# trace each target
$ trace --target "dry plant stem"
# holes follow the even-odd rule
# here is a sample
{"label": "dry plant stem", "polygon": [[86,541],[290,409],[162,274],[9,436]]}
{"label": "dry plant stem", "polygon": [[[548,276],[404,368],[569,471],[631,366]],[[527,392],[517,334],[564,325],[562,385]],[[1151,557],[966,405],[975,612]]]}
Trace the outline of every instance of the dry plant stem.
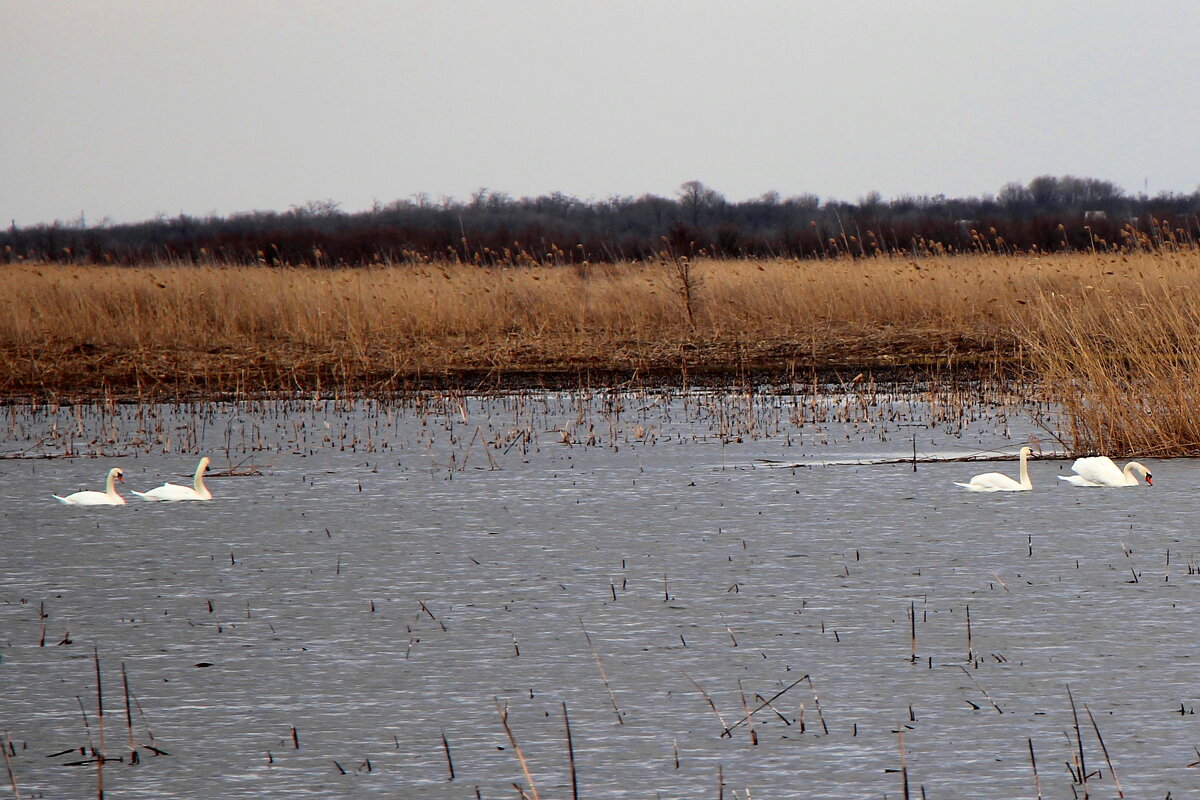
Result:
{"label": "dry plant stem", "polygon": [[739,678],[738,685],[740,700],[745,714],[744,718],[747,722],[748,733],[752,745],[757,746],[758,742],[758,737],[753,725],[752,715],[747,702],[745,692],[741,681]]}
{"label": "dry plant stem", "polygon": [[608,694],[614,713],[619,724],[623,724],[622,715],[616,701],[602,664],[598,654],[583,623],[581,616],[579,621],[586,640],[593,656],[602,680],[604,686]]}
{"label": "dry plant stem", "polygon": [[106,759],[105,752],[105,730],[102,683],[101,678],[101,670],[97,647],[93,647],[93,651],[96,679],[96,696],[98,723],[99,751],[97,759],[97,796],[99,800],[103,800],[104,792],[103,765]]}
{"label": "dry plant stem", "polygon": [[[734,729],[751,720],[752,716],[764,708],[770,707],[771,703],[795,686],[804,681],[808,681],[811,689],[812,685],[810,676],[806,674],[775,694],[769,699],[764,701],[752,711],[746,710],[745,715],[739,720],[732,725],[725,727],[723,736],[729,736]],[[820,714],[819,701],[816,701],[817,708]],[[814,699],[816,700],[816,694],[814,689]],[[827,726],[824,731],[828,733]],[[824,722],[822,718],[822,724],[824,728]]]}
{"label": "dry plant stem", "polygon": [[121,666],[122,680],[124,695],[125,713],[127,726],[128,742],[127,746],[130,752],[130,764],[137,763],[138,759],[137,747],[134,735],[132,720],[132,706],[128,678],[125,664],[122,662]]}
{"label": "dry plant stem", "polygon": [[966,623],[967,645],[967,655],[966,660],[968,663],[972,661],[974,657],[973,652],[973,644],[971,622],[969,605],[966,605]]}
{"label": "dry plant stem", "polygon": [[767,707],[771,709],[782,722],[787,726],[791,726],[793,723],[769,701],[764,699],[761,695],[756,694],[755,696],[758,701],[766,704]]}
{"label": "dry plant stem", "polygon": [[916,632],[915,602],[910,602],[910,638],[911,650],[910,661],[915,663],[918,659],[917,655]]}
{"label": "dry plant stem", "polygon": [[711,697],[687,672],[681,669],[680,671],[684,676],[701,694],[713,712],[718,718],[723,730],[722,737],[728,736],[730,728],[726,724],[722,716]]}
{"label": "dry plant stem", "polygon": [[21,796],[17,786],[9,755],[9,750],[11,746],[11,738],[6,731],[4,737],[4,741],[0,743],[0,749],[3,753],[7,773],[14,800],[20,800]]}
{"label": "dry plant stem", "polygon": [[1039,777],[1032,739],[1027,739],[1030,757],[1031,765],[1034,777],[1037,800],[1042,800],[1042,795]]}
{"label": "dry plant stem", "polygon": [[814,701],[814,706],[816,710],[825,735],[829,735],[829,730],[822,713],[818,696],[813,685],[810,675],[806,675],[800,680],[807,680],[813,695]]}
{"label": "dry plant stem", "polygon": [[447,763],[449,775],[447,780],[452,782],[455,778],[455,773],[450,748],[444,730],[441,734],[441,739]]}
{"label": "dry plant stem", "polygon": [[1124,798],[1124,794],[1117,774],[1109,756],[1108,751],[1093,715],[1086,703],[1082,704],[1086,712],[1095,732],[1111,774],[1113,775],[1114,782],[1119,798]]}
{"label": "dry plant stem", "polygon": [[738,647],[738,643],[723,613],[721,615],[722,622],[727,631],[732,643],[732,647]]}
{"label": "dry plant stem", "polygon": [[903,797],[907,800],[911,799],[907,767],[906,752],[904,746],[903,729],[897,731],[898,737],[898,741],[903,791]]}
{"label": "dry plant stem", "polygon": [[495,698],[497,709],[500,714],[503,727],[517,757],[530,790],[533,800],[539,800],[535,782],[529,770],[527,762],[511,728],[508,722],[508,705],[501,706],[498,698]]}
{"label": "dry plant stem", "polygon": [[445,624],[432,613],[423,601],[418,601],[421,610],[425,612],[431,619],[439,624],[443,632],[447,631]]}
{"label": "dry plant stem", "polygon": [[1070,688],[1068,683],[1066,687],[1072,710],[1076,739],[1079,768],[1080,781],[1084,788],[1084,793],[1085,799],[1088,795],[1087,780],[1088,776],[1084,754],[1081,732],[1077,710]]}
{"label": "dry plant stem", "polygon": [[564,700],[562,704],[565,735],[568,754],[571,779],[572,796],[573,800],[578,800],[579,794],[575,756],[567,706]]}
{"label": "dry plant stem", "polygon": [[147,737],[154,746],[146,745],[142,746],[149,749],[157,755],[169,755],[164,751],[159,749],[152,731],[149,727],[144,710],[140,705],[140,701],[134,693],[130,690],[128,693],[137,709],[144,725]]}
{"label": "dry plant stem", "polygon": [[980,692],[989,702],[997,712],[1002,714],[1003,710],[998,705],[990,695],[978,682],[964,666],[959,665],[964,674],[968,677]]}
{"label": "dry plant stem", "polygon": [[82,719],[85,727],[85,731],[88,741],[88,748],[95,758],[98,753],[92,735],[90,725],[84,704],[81,697],[77,695],[77,701],[81,710]]}

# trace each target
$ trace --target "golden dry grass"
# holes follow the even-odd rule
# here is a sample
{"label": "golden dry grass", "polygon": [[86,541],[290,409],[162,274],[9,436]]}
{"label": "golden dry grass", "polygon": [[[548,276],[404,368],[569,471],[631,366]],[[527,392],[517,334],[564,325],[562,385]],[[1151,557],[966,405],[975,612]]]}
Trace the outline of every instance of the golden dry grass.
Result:
{"label": "golden dry grass", "polygon": [[[353,389],[392,388],[414,378],[452,381],[464,375],[564,374],[759,369],[784,374],[787,368],[1012,365],[1024,347],[1036,359],[1022,363],[1046,374],[1048,386],[1079,386],[1068,377],[1088,357],[1073,350],[1077,343],[1096,351],[1095,370],[1108,370],[1121,344],[1109,337],[1108,330],[1134,331],[1136,320],[1122,316],[1136,306],[1142,323],[1176,326],[1148,346],[1158,362],[1182,359],[1182,329],[1195,321],[1200,285],[1200,252],[1180,251],[1115,255],[892,257],[814,261],[701,261],[689,266],[693,316],[686,314],[679,262],[493,269],[457,264],[342,269],[168,266],[136,268],[21,265],[0,267],[0,347],[7,394],[114,392],[310,390],[335,384]],[[1097,448],[1113,439],[1109,433],[1097,434]]]}
{"label": "golden dry grass", "polygon": [[1172,456],[1200,454],[1200,325],[1200,262],[1194,253],[1169,255],[1139,262],[1135,274],[1107,270],[1075,294],[1042,294],[1019,331],[1029,350],[1029,360],[1046,395],[1060,405],[1065,422],[1061,437],[1075,454]]}

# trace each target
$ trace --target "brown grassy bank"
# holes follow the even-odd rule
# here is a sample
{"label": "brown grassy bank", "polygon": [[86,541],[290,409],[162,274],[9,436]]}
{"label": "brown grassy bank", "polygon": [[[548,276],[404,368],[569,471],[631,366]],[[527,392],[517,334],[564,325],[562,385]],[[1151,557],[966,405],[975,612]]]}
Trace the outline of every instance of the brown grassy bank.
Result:
{"label": "brown grassy bank", "polygon": [[813,261],[714,261],[494,269],[455,264],[347,269],[284,269],[210,266],[85,267],[23,265],[0,267],[0,352],[3,396],[75,396],[103,392],[148,396],[321,389],[388,390],[419,382],[464,385],[480,379],[495,386],[540,376],[564,382],[653,375],[806,374],[811,369],[998,369],[1015,364],[1024,346],[1051,353],[1057,345],[1042,334],[1062,326],[1058,315],[1077,312],[1084,321],[1132,293],[1151,306],[1162,296],[1191,299],[1200,287],[1200,253],[1185,251],[1118,255],[891,257]]}

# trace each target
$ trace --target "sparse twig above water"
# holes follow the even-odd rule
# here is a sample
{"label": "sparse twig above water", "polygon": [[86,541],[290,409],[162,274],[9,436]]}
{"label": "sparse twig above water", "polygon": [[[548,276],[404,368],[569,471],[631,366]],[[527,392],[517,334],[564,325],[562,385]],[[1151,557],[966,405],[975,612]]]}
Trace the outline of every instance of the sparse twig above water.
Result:
{"label": "sparse twig above water", "polygon": [[604,686],[606,690],[616,718],[619,724],[624,724],[621,711],[618,706],[599,655],[581,618],[579,618],[579,622],[584,635],[595,662]]}

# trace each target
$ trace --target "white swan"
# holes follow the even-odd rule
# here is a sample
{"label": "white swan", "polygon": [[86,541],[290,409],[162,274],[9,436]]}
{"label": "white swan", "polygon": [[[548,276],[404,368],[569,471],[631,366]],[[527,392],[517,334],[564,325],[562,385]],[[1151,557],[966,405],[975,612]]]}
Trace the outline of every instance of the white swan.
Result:
{"label": "white swan", "polygon": [[113,467],[107,474],[105,491],[81,491],[65,496],[52,495],[61,503],[67,505],[87,506],[116,505],[126,504],[126,500],[116,492],[115,481],[124,482],[122,469]]}
{"label": "white swan", "polygon": [[1027,458],[1032,452],[1031,447],[1025,446],[1020,449],[1020,480],[1018,481],[1004,474],[995,472],[981,474],[973,477],[969,483],[955,482],[955,485],[960,486],[970,491],[981,492],[1014,491],[1030,491],[1033,487],[1028,473]]}
{"label": "white swan", "polygon": [[163,485],[145,492],[132,492],[145,500],[170,502],[192,500],[212,500],[212,495],[204,483],[203,476],[209,465],[210,461],[209,457],[204,457],[200,461],[195,472],[193,487],[184,486],[168,482]]}
{"label": "white swan", "polygon": [[1146,467],[1138,462],[1128,462],[1122,471],[1111,458],[1104,456],[1079,458],[1072,464],[1072,470],[1078,474],[1070,476],[1059,476],[1059,479],[1076,486],[1087,487],[1118,487],[1140,485],[1135,472],[1143,476],[1148,486],[1153,484],[1152,475]]}

